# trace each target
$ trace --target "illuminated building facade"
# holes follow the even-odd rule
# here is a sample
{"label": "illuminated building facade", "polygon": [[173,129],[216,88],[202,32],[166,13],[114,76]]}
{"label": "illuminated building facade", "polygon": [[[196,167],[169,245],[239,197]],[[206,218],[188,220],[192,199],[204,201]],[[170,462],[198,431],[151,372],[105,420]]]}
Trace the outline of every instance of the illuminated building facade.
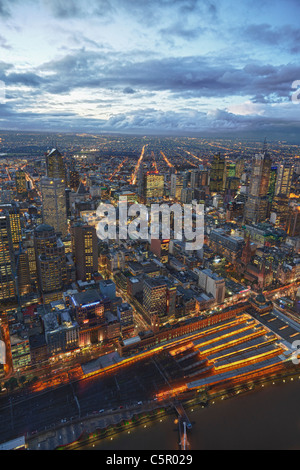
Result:
{"label": "illuminated building facade", "polygon": [[15,202],[13,202],[9,204],[1,204],[0,207],[0,213],[4,211],[8,214],[9,218],[10,228],[10,232],[13,245],[14,249],[19,249],[19,247],[22,237],[21,220],[20,216],[20,212],[19,205]]}
{"label": "illuminated building facade", "polygon": [[164,175],[160,174],[156,172],[147,172],[144,176],[144,183],[143,187],[144,193],[144,198],[147,202],[148,199],[155,198],[159,198],[163,197],[164,193]]}
{"label": "illuminated building facade", "polygon": [[250,179],[249,194],[245,207],[244,221],[247,223],[257,223],[265,221],[268,215],[269,201],[268,193],[270,176],[271,166],[271,159],[268,153],[264,152],[263,154],[257,154],[253,161],[251,175]]}
{"label": "illuminated building facade", "polygon": [[143,293],[143,307],[148,316],[150,321],[156,317],[159,319],[167,315],[167,284],[164,278],[156,277],[158,278],[148,278],[144,280]]}
{"label": "illuminated building facade", "polygon": [[22,196],[26,195],[28,190],[26,176],[25,172],[21,170],[17,170],[15,173],[15,179],[17,194],[18,196]]}
{"label": "illuminated building facade", "polygon": [[184,175],[182,174],[172,174],[171,177],[171,183],[170,194],[172,198],[179,200],[181,200],[181,194],[182,190],[184,187]]}
{"label": "illuminated building facade", "polygon": [[75,261],[76,271],[76,275],[78,280],[87,281],[91,280],[93,273],[98,272],[98,241],[96,231],[96,229],[92,226],[80,224],[77,224],[72,227],[72,232],[73,242]]}
{"label": "illuminated building facade", "polygon": [[275,194],[276,196],[281,194],[286,196],[289,197],[291,190],[291,184],[294,171],[294,166],[290,165],[280,165],[278,168],[277,179],[276,177]]}
{"label": "illuminated building facade", "polygon": [[14,274],[15,268],[14,252],[13,247],[10,229],[10,224],[9,215],[5,210],[0,210],[0,300],[4,301],[8,300],[12,300],[16,298],[15,278]]}
{"label": "illuminated building facade", "polygon": [[[55,293],[59,294],[67,283],[67,276],[65,250],[64,246],[60,238],[58,238],[53,227],[43,224],[35,228],[34,235],[35,255],[36,259],[39,288],[44,298],[51,300],[55,300],[56,296]],[[52,293],[55,295],[46,295]]]}
{"label": "illuminated building facade", "polygon": [[225,163],[225,157],[224,157],[219,154],[214,156],[211,167],[210,174],[210,179],[209,188],[211,192],[221,192],[223,189],[224,185]]}
{"label": "illuminated building facade", "polygon": [[67,217],[66,198],[65,189],[65,184],[64,180],[48,178],[46,177],[41,179],[41,187],[43,207],[43,222],[50,225],[55,228],[55,231],[64,237],[68,234]]}
{"label": "illuminated building facade", "polygon": [[47,174],[48,178],[54,179],[58,179],[66,181],[66,174],[64,162],[63,157],[60,152],[56,149],[52,149],[51,151],[46,154],[46,164]]}

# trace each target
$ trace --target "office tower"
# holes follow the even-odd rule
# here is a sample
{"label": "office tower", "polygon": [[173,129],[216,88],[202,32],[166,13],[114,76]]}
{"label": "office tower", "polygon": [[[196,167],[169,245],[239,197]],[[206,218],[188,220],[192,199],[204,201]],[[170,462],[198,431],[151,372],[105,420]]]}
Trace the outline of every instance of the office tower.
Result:
{"label": "office tower", "polygon": [[236,170],[236,164],[231,162],[225,162],[225,167],[223,183],[223,191],[226,187],[226,184],[228,179],[235,178]]}
{"label": "office tower", "polygon": [[276,215],[275,224],[277,226],[281,226],[285,227],[287,223],[289,216],[289,198],[287,195],[283,194],[277,194],[279,195],[275,195],[273,199],[271,208],[271,212]]}
{"label": "office tower", "polygon": [[144,176],[144,197],[146,201],[151,198],[159,198],[163,197],[164,193],[164,175],[156,173],[157,172],[147,172]]}
{"label": "office tower", "polygon": [[53,179],[57,179],[64,180],[64,183],[66,183],[66,172],[63,157],[60,152],[56,149],[52,149],[51,151],[46,154],[46,163],[47,177]]}
{"label": "office tower", "polygon": [[53,227],[57,233],[59,233],[64,237],[66,236],[68,231],[67,222],[66,196],[65,191],[65,184],[64,180],[49,178],[45,177],[41,179],[41,186],[43,209],[43,222]]}
{"label": "office tower", "polygon": [[270,175],[269,185],[267,194],[269,198],[269,202],[272,204],[273,199],[275,194],[275,190],[277,175],[277,170],[278,170],[277,166],[271,166]]}
{"label": "office tower", "polygon": [[225,157],[221,156],[220,153],[218,155],[214,156],[211,167],[210,174],[210,179],[209,188],[211,192],[221,192],[223,189],[224,183],[225,161]]}
{"label": "office tower", "polygon": [[194,169],[192,170],[191,171],[190,180],[190,184],[192,189],[197,188],[199,188],[200,184],[199,185],[200,171],[199,169]]}
{"label": "office tower", "polygon": [[191,204],[194,198],[194,191],[193,189],[189,187],[190,188],[183,188],[181,192],[181,199],[180,199],[183,204]]}
{"label": "office tower", "polygon": [[294,237],[299,237],[300,235],[300,205],[296,205],[296,206],[289,207],[289,213],[286,228],[286,230],[289,236]]}
{"label": "office tower", "polygon": [[294,166],[290,165],[280,165],[278,168],[278,172],[276,180],[275,190],[275,194],[276,196],[280,194],[285,195],[289,197],[291,189],[291,184],[294,171]]}
{"label": "office tower", "polygon": [[37,269],[36,258],[34,242],[34,235],[33,231],[28,231],[26,232],[25,233],[25,238],[23,241],[23,246],[27,253],[28,261],[29,272],[30,278],[30,282],[33,287],[37,287]]}
{"label": "office tower", "polygon": [[269,199],[267,195],[268,193],[270,176],[271,166],[271,159],[268,153],[264,151],[264,153],[255,155],[253,161],[251,175],[250,179],[249,194],[245,207],[244,221],[247,223],[257,223],[262,222],[267,218],[269,206]]}
{"label": "office tower", "polygon": [[243,158],[241,157],[239,157],[236,162],[235,167],[235,177],[241,179],[242,176],[244,172],[245,167],[245,163]]}
{"label": "office tower", "polygon": [[143,291],[143,307],[151,323],[152,324],[163,317],[167,314],[167,284],[164,278],[156,277],[158,278],[148,278],[144,280]]}
{"label": "office tower", "polygon": [[14,251],[11,236],[9,214],[5,211],[0,209],[0,301],[14,300],[16,297],[15,272],[15,266]]}
{"label": "office tower", "polygon": [[69,185],[72,190],[77,191],[78,188],[80,183],[80,176],[78,171],[76,170],[70,170],[69,175]]}
{"label": "office tower", "polygon": [[17,194],[21,197],[26,195],[28,190],[26,176],[25,172],[21,170],[17,170],[15,173],[15,179]]}
{"label": "office tower", "polygon": [[18,292],[19,296],[23,296],[31,292],[31,282],[29,265],[29,261],[28,254],[26,250],[22,250],[17,256],[16,262],[17,268],[17,274]]}
{"label": "office tower", "polygon": [[15,202],[13,202],[9,204],[1,204],[0,207],[0,211],[2,211],[7,212],[7,213],[9,217],[10,227],[10,231],[13,247],[16,251],[19,247],[22,237],[21,223],[20,212],[18,204]]}
{"label": "office tower", "polygon": [[170,194],[172,198],[179,200],[181,199],[181,192],[184,187],[184,177],[183,173],[179,173],[175,174],[172,174],[171,177],[171,183]]}
{"label": "office tower", "polygon": [[65,248],[60,238],[58,238],[53,227],[45,224],[40,224],[34,231],[34,237],[35,255],[36,259],[39,288],[43,296],[44,300],[54,300],[57,298],[56,293],[60,293],[67,282]]}
{"label": "office tower", "polygon": [[98,271],[98,241],[95,227],[87,225],[81,224],[77,224],[72,227],[72,233],[74,252],[76,270],[76,274],[77,280],[88,281],[92,279],[92,274]]}

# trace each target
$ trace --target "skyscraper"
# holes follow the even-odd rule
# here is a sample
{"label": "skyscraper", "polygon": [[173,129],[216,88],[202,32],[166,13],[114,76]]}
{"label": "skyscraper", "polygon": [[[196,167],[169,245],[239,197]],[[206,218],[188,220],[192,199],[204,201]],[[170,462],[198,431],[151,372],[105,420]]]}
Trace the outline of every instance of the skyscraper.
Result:
{"label": "skyscraper", "polygon": [[241,157],[239,157],[236,162],[235,171],[235,177],[241,179],[243,172],[244,174],[245,163],[243,158]]}
{"label": "skyscraper", "polygon": [[163,197],[164,193],[164,175],[160,174],[156,172],[152,172],[148,171],[144,176],[144,188],[143,186],[144,194],[144,198],[147,202],[148,199],[154,198],[158,198]]}
{"label": "skyscraper", "polygon": [[74,250],[76,271],[76,275],[78,280],[86,281],[92,279],[92,274],[98,271],[98,241],[95,227],[87,225],[81,224],[77,224],[72,227],[72,233]]}
{"label": "skyscraper", "polygon": [[28,189],[27,185],[26,176],[25,172],[21,170],[17,170],[15,173],[15,178],[16,188],[18,196],[21,196],[26,195]]}
{"label": "skyscraper", "polygon": [[273,198],[274,200],[276,182],[278,169],[277,166],[271,166],[269,183],[268,192],[269,201],[272,205]]}
{"label": "skyscraper", "polygon": [[8,212],[3,209],[0,209],[0,300],[3,301],[12,300],[16,298],[16,289],[14,271],[15,273],[15,266],[14,253],[12,241],[11,236],[9,215]]}
{"label": "skyscraper", "polygon": [[0,210],[4,211],[8,214],[9,218],[10,227],[10,231],[13,247],[14,249],[18,249],[22,237],[21,224],[20,212],[18,204],[15,202],[13,202],[9,204],[1,204],[0,206]]}
{"label": "skyscraper", "polygon": [[170,194],[172,198],[179,200],[181,199],[181,194],[182,190],[184,187],[184,174],[182,173],[178,173],[176,174],[172,174],[171,177],[171,183]]}
{"label": "skyscraper", "polygon": [[214,156],[211,167],[210,174],[210,179],[209,188],[211,192],[221,192],[223,189],[224,185],[225,163],[225,157],[221,156],[220,153],[219,154]]}
{"label": "skyscraper", "polygon": [[157,327],[159,324],[159,320],[167,314],[167,284],[165,279],[159,277],[157,278],[148,278],[144,280],[143,291],[143,307],[148,317],[148,321],[151,323],[152,327],[156,325]]}
{"label": "skyscraper", "polygon": [[278,169],[275,188],[275,194],[276,196],[280,194],[289,197],[291,188],[291,184],[294,171],[294,166],[290,165],[280,165]]}
{"label": "skyscraper", "polygon": [[41,186],[43,209],[43,222],[53,227],[57,233],[61,233],[62,237],[66,236],[68,231],[67,222],[66,196],[65,191],[65,181],[56,178],[54,179],[45,177],[41,179]]}
{"label": "skyscraper", "polygon": [[50,178],[57,178],[66,182],[66,172],[63,157],[60,152],[56,149],[55,148],[46,154],[46,162],[47,176]]}
{"label": "skyscraper", "polygon": [[41,224],[34,230],[34,240],[37,268],[39,287],[44,299],[52,300],[56,300],[56,293],[60,293],[67,280],[66,264],[65,249],[63,243],[57,236],[53,227],[45,224]]}
{"label": "skyscraper", "polygon": [[269,206],[269,199],[267,195],[268,193],[270,176],[271,166],[271,158],[267,151],[260,154],[256,154],[252,164],[252,168],[250,180],[249,195],[245,207],[244,221],[247,223],[257,223],[262,222],[267,218]]}

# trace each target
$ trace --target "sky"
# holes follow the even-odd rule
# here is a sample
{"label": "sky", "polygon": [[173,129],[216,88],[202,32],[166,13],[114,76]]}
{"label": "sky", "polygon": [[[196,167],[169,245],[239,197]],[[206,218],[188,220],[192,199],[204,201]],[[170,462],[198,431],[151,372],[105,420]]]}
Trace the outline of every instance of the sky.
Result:
{"label": "sky", "polygon": [[200,135],[230,133],[236,134],[262,132],[277,139],[300,138],[300,1],[293,0],[88,0],[0,0],[0,129],[98,133],[113,132],[184,134],[195,133]]}

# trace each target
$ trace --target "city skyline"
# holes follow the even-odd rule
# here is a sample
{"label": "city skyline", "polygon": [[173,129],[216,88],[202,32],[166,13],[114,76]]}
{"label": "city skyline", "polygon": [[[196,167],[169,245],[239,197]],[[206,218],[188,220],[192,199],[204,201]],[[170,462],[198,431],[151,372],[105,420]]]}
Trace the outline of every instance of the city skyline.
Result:
{"label": "city skyline", "polygon": [[139,2],[135,0],[92,0],[87,7],[81,0],[64,2],[58,0],[33,2],[29,0],[22,2],[1,0],[0,5],[0,50],[0,79],[5,92],[5,100],[0,101],[0,129],[7,130],[96,132],[185,134],[191,133],[252,135],[261,132],[269,138],[298,140],[299,128],[299,104],[296,93],[297,83],[300,79],[299,44],[300,30],[297,23],[299,7],[296,1],[259,2],[209,1],[188,0]]}

